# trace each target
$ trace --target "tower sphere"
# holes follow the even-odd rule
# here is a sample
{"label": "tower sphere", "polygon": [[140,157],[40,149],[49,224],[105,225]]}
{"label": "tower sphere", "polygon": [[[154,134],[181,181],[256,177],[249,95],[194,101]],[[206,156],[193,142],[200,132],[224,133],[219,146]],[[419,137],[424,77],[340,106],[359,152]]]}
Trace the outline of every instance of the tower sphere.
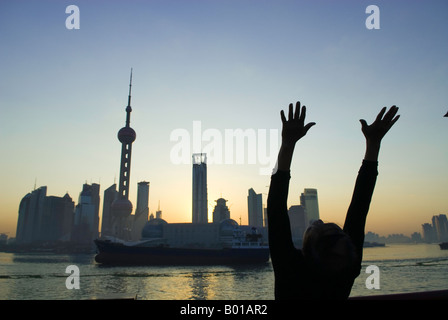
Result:
{"label": "tower sphere", "polygon": [[136,137],[136,132],[130,127],[124,127],[120,129],[118,133],[118,138],[121,143],[131,143],[135,141]]}
{"label": "tower sphere", "polygon": [[131,202],[128,199],[122,198],[121,198],[114,200],[111,206],[112,211],[116,217],[123,218],[129,216],[132,212],[133,207]]}

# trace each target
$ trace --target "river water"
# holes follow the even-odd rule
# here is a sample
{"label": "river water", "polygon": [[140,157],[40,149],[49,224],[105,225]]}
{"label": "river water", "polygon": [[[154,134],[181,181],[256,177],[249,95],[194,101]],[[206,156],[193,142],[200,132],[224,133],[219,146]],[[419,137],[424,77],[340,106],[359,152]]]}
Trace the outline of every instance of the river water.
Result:
{"label": "river water", "polygon": [[[271,264],[233,267],[227,266],[178,266],[174,267],[130,266],[103,266],[94,262],[94,255],[89,254],[71,255],[1,253],[0,254],[0,300],[79,300],[99,298],[129,297],[144,300],[273,300],[274,279]],[[363,268],[360,276],[356,279],[351,296],[381,295],[386,294],[414,292],[448,289],[448,250],[441,250],[437,244],[394,244],[384,247],[364,248]],[[67,270],[68,266],[76,266],[79,271],[79,279],[72,279],[75,274]],[[368,266],[377,266],[376,273],[366,273]],[[369,289],[367,283],[376,283],[376,288]],[[79,283],[79,289],[73,288],[75,283]],[[373,282],[371,275],[377,276]]]}

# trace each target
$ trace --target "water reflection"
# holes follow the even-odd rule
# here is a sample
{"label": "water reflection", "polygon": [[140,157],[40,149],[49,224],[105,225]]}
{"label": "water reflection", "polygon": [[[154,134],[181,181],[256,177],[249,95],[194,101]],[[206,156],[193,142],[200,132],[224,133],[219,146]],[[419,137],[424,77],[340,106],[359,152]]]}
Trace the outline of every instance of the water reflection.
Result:
{"label": "water reflection", "polygon": [[[212,266],[202,267],[198,266],[192,267],[185,266],[181,267],[155,267],[146,269],[147,274],[143,279],[144,285],[138,295],[142,299],[163,299],[186,300],[210,300],[223,299],[227,300],[238,299],[253,299],[254,295],[254,291],[258,291],[263,299],[267,299],[273,286],[272,275],[272,270],[269,264],[261,267],[248,266],[244,267]],[[255,284],[246,289],[248,283]],[[237,291],[238,296],[234,295]]]}
{"label": "water reflection", "polygon": [[210,280],[212,280],[214,276],[210,274],[199,272],[193,272],[190,277],[188,283],[191,289],[191,295],[188,299],[200,300],[213,299],[212,296],[214,296],[213,287]]}
{"label": "water reflection", "polygon": [[[0,299],[69,299],[73,300],[97,298],[115,296],[132,297],[136,296],[140,299],[163,300],[185,300],[248,299],[272,299],[273,283],[272,269],[269,263],[253,266],[168,266],[164,267],[156,266],[108,266],[95,263],[93,255],[18,254],[4,253],[0,255]],[[65,283],[68,276],[65,269],[70,265],[77,265],[80,271],[80,290],[67,290]]]}

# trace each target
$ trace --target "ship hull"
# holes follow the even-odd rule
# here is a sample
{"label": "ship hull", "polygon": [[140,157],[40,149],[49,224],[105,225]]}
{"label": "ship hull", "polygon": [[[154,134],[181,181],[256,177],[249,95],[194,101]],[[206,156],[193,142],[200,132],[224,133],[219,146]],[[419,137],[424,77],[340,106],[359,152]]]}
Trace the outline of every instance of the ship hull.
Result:
{"label": "ship hull", "polygon": [[95,262],[103,264],[121,264],[144,265],[224,265],[247,264],[255,264],[266,263],[269,259],[269,249],[265,247],[247,248],[233,248],[211,249],[156,247],[149,247],[127,246],[118,244],[103,242],[100,239],[95,241],[99,252],[95,257]]}

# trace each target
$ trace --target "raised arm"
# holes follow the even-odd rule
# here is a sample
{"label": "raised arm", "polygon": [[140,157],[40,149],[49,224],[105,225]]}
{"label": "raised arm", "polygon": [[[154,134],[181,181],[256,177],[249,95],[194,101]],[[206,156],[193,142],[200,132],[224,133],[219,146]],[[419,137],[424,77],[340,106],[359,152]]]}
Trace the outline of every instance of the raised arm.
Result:
{"label": "raised arm", "polygon": [[366,218],[368,213],[378,173],[377,169],[379,153],[382,139],[399,118],[397,114],[398,108],[393,105],[385,115],[386,107],[382,109],[372,124],[368,126],[365,120],[361,119],[362,131],[366,140],[366,147],[364,160],[357,177],[353,194],[344,225],[344,231],[350,236],[358,251],[359,259],[362,259],[362,251],[364,239]]}
{"label": "raised arm", "polygon": [[306,107],[304,106],[300,110],[300,102],[297,102],[295,113],[293,110],[293,105],[289,104],[289,114],[287,120],[283,111],[281,113],[282,127],[282,142],[278,156],[277,169],[272,176],[267,203],[269,242],[272,263],[276,272],[281,272],[282,268],[289,265],[288,259],[291,259],[291,252],[294,248],[292,240],[290,225],[287,209],[287,203],[290,175],[290,167],[295,145],[298,140],[305,136],[310,127],[316,123],[304,124],[306,112]]}
{"label": "raised arm", "polygon": [[305,125],[306,107],[304,106],[300,109],[300,102],[297,102],[295,111],[293,111],[293,106],[292,102],[289,106],[288,121],[286,118],[283,110],[281,110],[282,130],[282,142],[279,153],[278,158],[278,170],[285,171],[289,171],[291,166],[292,158],[296,142],[306,135],[306,134],[311,127],[315,125],[315,123],[311,122]]}

